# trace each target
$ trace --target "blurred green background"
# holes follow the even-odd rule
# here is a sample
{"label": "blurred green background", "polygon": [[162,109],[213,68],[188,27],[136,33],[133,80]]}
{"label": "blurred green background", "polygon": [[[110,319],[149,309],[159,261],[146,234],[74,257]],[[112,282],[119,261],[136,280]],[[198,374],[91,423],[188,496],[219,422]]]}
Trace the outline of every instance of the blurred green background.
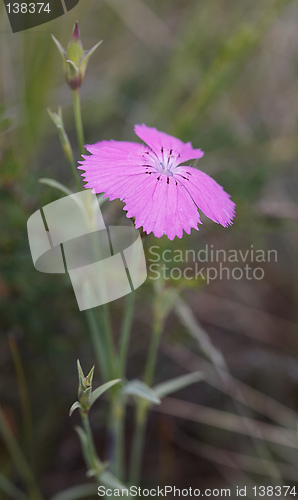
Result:
{"label": "blurred green background", "polygon": [[[204,370],[206,380],[177,394],[150,416],[142,478],[144,485],[174,484],[178,487],[218,488],[260,484],[295,484],[297,480],[297,411],[298,349],[297,327],[298,269],[297,265],[298,111],[298,5],[295,1],[201,0],[83,0],[66,16],[22,33],[12,34],[2,5],[0,24],[0,260],[0,403],[6,419],[30,461],[46,498],[67,487],[87,481],[78,439],[73,427],[80,422],[76,414],[69,420],[68,411],[77,394],[76,358],[87,371],[96,362],[84,317],[79,311],[67,276],[39,274],[33,267],[26,232],[27,219],[35,210],[61,196],[59,192],[38,182],[41,177],[51,177],[75,189],[69,168],[63,157],[56,131],[46,111],[61,105],[66,126],[78,160],[71,96],[63,78],[60,57],[50,36],[51,32],[65,47],[77,18],[84,47],[89,49],[101,38],[104,42],[91,58],[81,92],[86,143],[104,139],[135,140],[133,124],[145,122],[205,150],[205,156],[197,166],[220,182],[238,206],[234,225],[227,230],[204,219],[204,226],[179,240],[155,239],[151,234],[145,241],[145,249],[157,244],[162,249],[200,249],[212,244],[215,249],[277,249],[278,261],[261,264],[265,271],[264,280],[214,280],[208,285],[201,280],[189,282],[166,282],[166,286],[183,287],[182,297],[189,308],[173,310],[167,321],[158,362],[156,382],[193,370]],[[129,363],[129,378],[141,376],[150,333],[153,280],[149,278],[138,292]],[[104,401],[91,416],[99,453],[104,457],[107,444],[104,430],[106,405]],[[0,442],[0,470],[22,489],[22,484],[6,449]],[[111,303],[116,342],[125,300]],[[124,217],[120,201],[106,204],[107,217],[114,222]],[[133,415],[128,409],[126,438],[129,450]],[[28,394],[21,381],[23,368]],[[22,367],[12,359],[20,356]],[[101,383],[96,369],[95,385]]]}

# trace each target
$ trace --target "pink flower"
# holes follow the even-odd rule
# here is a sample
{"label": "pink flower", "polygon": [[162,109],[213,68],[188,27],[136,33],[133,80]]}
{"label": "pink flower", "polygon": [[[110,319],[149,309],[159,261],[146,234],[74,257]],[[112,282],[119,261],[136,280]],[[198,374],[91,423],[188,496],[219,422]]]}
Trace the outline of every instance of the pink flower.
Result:
{"label": "pink flower", "polygon": [[171,241],[177,236],[181,238],[184,231],[189,234],[192,228],[198,230],[198,224],[202,224],[199,213],[198,208],[209,218],[225,227],[231,224],[235,213],[235,205],[223,188],[206,174],[198,169],[183,165],[189,160],[201,158],[204,153],[199,149],[193,149],[190,142],[186,143],[154,128],[143,125],[135,125],[135,134],[147,144],[113,141],[102,141],[85,147],[92,156],[84,156],[85,160],[79,168],[86,171],[82,175],[87,182],[85,188],[92,188],[93,193],[103,193],[112,200],[119,198],[125,203],[124,209],[127,213],[128,218],[135,217],[135,225],[137,229],[143,226],[144,231],[148,233],[153,232],[156,237],[167,235]]}

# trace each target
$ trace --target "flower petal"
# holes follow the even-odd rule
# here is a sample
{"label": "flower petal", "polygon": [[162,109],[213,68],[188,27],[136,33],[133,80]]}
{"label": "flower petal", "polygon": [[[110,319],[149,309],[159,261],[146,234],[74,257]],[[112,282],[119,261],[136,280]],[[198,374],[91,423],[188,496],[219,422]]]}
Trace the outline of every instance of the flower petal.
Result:
{"label": "flower petal", "polygon": [[178,179],[192,198],[197,207],[209,218],[215,222],[220,224],[225,227],[231,224],[235,214],[235,203],[230,199],[230,195],[225,192],[223,188],[219,184],[206,174],[200,170],[185,166],[181,166],[176,169],[174,176],[174,178]]}
{"label": "flower petal", "polygon": [[125,204],[124,210],[127,210],[127,217],[135,217],[135,224],[136,228],[143,227],[144,231],[148,233],[153,232],[156,237],[167,235],[170,240],[173,240],[177,235],[180,239],[183,235],[183,230],[189,234],[192,228],[198,229],[198,224],[201,223],[199,214],[197,208],[192,199],[183,186],[173,178],[155,173],[147,176],[140,176],[138,184],[134,190],[127,193],[124,198]]}
{"label": "flower petal", "polygon": [[182,163],[191,159],[198,159],[202,157],[205,153],[200,149],[193,149],[193,148],[190,142],[184,143],[180,140],[163,132],[159,131],[155,128],[147,126],[143,124],[141,125],[135,125],[134,129],[137,136],[140,138],[160,157],[162,151],[166,151],[168,153],[172,151],[174,156],[176,155],[180,157],[178,163]]}
{"label": "flower petal", "polygon": [[[125,141],[103,140],[98,142],[91,145],[85,145],[85,147],[90,153],[94,154],[100,151],[104,148],[107,148],[112,157],[112,153],[121,155],[121,156],[125,155],[129,156],[133,154],[142,154],[145,148],[144,145],[137,143]],[[89,156],[83,156],[85,158]]]}
{"label": "flower petal", "polygon": [[82,175],[87,183],[84,188],[92,188],[94,193],[104,193],[112,199],[118,198],[123,199],[123,186],[132,187],[136,176],[145,174],[146,169],[143,165],[144,161],[142,157],[142,152],[147,148],[143,145],[135,143],[112,141],[100,141],[100,142],[86,147],[92,154],[91,156],[83,155],[84,160],[78,168],[86,171]]}

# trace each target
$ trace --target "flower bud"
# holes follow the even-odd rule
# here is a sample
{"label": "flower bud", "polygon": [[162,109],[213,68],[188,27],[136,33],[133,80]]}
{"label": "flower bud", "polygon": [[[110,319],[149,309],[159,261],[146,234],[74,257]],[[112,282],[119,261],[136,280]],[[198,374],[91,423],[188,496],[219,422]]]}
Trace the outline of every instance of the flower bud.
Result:
{"label": "flower bud", "polygon": [[93,378],[94,372],[94,365],[91,369],[88,375],[85,377],[82,370],[79,360],[77,362],[79,379],[78,400],[80,405],[81,411],[88,413],[91,405],[92,385]]}
{"label": "flower bud", "polygon": [[57,39],[52,34],[52,37],[57,47],[62,58],[63,66],[63,70],[66,81],[73,91],[77,90],[81,85],[84,78],[89,60],[91,56],[102,41],[98,42],[94,47],[89,50],[84,50],[80,37],[78,25],[78,22],[76,22],[71,38],[65,50]]}

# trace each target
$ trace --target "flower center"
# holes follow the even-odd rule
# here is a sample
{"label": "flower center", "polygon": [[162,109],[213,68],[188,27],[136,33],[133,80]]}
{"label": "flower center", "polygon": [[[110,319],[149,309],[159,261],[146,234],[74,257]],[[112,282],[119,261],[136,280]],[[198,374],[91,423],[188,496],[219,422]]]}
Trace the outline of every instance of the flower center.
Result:
{"label": "flower center", "polygon": [[160,163],[156,165],[156,168],[159,173],[169,176],[173,176],[173,173],[171,169],[171,165],[167,164],[169,163],[160,162]]}
{"label": "flower center", "polygon": [[142,157],[146,159],[146,167],[154,169],[157,172],[162,175],[170,176],[174,176],[174,170],[179,163],[178,159],[180,155],[174,154],[172,149],[166,149],[162,147],[160,150],[160,154],[150,149],[145,152]]}

